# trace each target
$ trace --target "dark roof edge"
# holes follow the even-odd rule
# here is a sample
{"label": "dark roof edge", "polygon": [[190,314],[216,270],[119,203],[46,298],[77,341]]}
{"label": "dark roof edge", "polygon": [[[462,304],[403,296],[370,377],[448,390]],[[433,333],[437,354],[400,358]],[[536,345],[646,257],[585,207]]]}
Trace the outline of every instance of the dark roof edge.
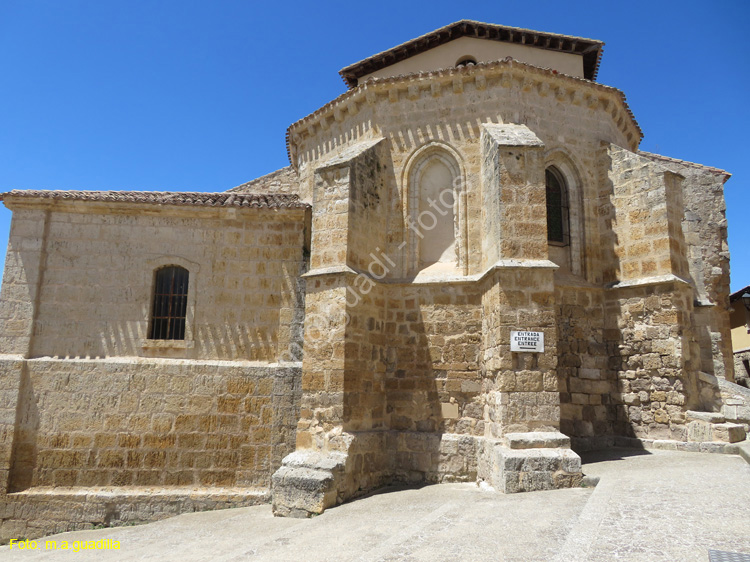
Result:
{"label": "dark roof edge", "polygon": [[[470,20],[460,20],[376,54],[341,69],[339,73],[349,88],[356,88],[361,77],[458,38],[472,36],[477,38],[524,45],[555,51],[581,55],[584,59],[584,79],[596,80],[603,51],[604,42],[592,39],[487,23]],[[553,41],[557,41],[557,47],[551,47]],[[564,48],[567,42],[570,48]]]}
{"label": "dark roof edge", "polygon": [[735,302],[740,299],[742,294],[746,292],[750,292],[750,285],[747,286],[731,294],[730,295],[730,303]]}

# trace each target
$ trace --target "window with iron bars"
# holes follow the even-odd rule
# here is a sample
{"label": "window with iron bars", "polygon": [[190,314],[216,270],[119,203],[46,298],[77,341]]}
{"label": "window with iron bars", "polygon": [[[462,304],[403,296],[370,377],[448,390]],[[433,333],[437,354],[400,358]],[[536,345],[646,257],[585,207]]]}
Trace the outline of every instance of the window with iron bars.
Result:
{"label": "window with iron bars", "polygon": [[185,335],[189,274],[188,270],[178,266],[167,266],[156,270],[155,277],[153,303],[149,335],[149,339],[168,340],[185,340]]}

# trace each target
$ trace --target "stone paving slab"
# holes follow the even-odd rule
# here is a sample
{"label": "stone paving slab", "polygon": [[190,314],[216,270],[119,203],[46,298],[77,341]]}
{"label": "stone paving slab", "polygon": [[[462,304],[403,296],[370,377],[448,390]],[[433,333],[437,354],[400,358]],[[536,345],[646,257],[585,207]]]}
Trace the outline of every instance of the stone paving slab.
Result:
{"label": "stone paving slab", "polygon": [[578,562],[606,560],[684,562],[709,560],[709,550],[750,554],[750,466],[737,456],[657,451],[648,452],[623,450],[585,455],[583,471],[587,476],[601,478],[597,487],[503,495],[468,484],[448,484],[380,493],[330,510],[320,516],[305,520],[272,517],[269,505],[212,512],[188,514],[144,526],[65,533],[51,538],[57,541],[118,540],[121,550],[68,552],[45,550],[44,538],[37,541],[39,548],[32,552],[0,547],[1,560],[109,560],[210,561],[228,562],[248,560],[277,561],[467,561],[551,561]]}

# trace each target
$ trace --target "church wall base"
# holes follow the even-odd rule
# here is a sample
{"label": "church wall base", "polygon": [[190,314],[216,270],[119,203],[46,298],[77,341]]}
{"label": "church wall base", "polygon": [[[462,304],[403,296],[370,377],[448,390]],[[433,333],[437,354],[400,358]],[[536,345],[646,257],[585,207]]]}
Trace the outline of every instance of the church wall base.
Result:
{"label": "church wall base", "polygon": [[169,487],[163,488],[137,487],[77,488],[51,488],[34,488],[21,492],[0,496],[0,544],[7,544],[9,540],[22,538],[33,539],[63,532],[148,523],[187,513],[258,505],[269,502],[269,489]]}

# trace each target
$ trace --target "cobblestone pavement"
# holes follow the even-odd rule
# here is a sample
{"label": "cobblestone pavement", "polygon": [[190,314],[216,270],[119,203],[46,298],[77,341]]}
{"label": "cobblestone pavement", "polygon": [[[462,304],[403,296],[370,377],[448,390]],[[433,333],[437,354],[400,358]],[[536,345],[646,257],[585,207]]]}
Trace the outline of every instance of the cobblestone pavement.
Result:
{"label": "cobblestone pavement", "polygon": [[51,538],[57,542],[118,540],[121,550],[54,551],[45,549],[45,539],[38,539],[35,552],[0,547],[1,560],[117,560],[202,561],[223,562],[248,560],[277,561],[486,561],[597,561],[601,560],[707,562],[710,550],[750,553],[750,466],[736,456],[659,451],[645,452],[618,450],[584,456],[584,474],[601,478],[598,487],[504,495],[469,484],[449,484],[381,493],[332,509],[310,520],[273,518],[269,505],[187,515],[141,526],[66,533]]}

